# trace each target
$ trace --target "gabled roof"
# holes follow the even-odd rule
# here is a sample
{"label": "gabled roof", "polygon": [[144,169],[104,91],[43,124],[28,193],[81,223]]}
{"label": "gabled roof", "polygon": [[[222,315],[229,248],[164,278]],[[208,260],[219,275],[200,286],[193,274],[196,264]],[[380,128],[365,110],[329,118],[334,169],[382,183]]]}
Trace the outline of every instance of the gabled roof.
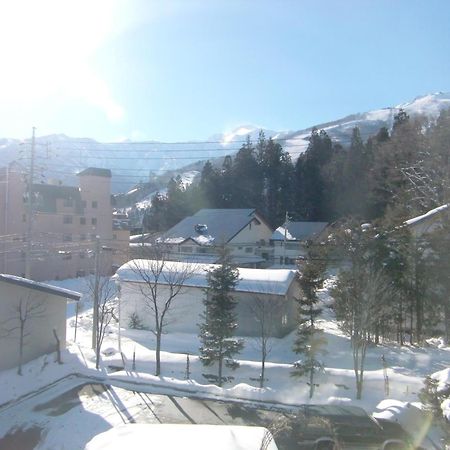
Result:
{"label": "gabled roof", "polygon": [[301,241],[311,239],[317,236],[325,229],[328,224],[327,222],[289,222],[284,224],[276,229],[272,235],[270,240],[280,241],[284,240],[286,234],[286,240],[293,241]]}
{"label": "gabled roof", "polygon": [[192,216],[187,217],[170,229],[159,239],[163,242],[172,243],[181,243],[190,238],[199,245],[207,245],[227,243],[252,221],[255,220],[263,221],[256,213],[256,209],[202,209]]}
{"label": "gabled roof", "polygon": [[5,282],[11,284],[28,288],[54,295],[59,296],[66,299],[76,300],[77,301],[81,298],[82,294],[74,291],[58,287],[53,286],[45,283],[39,282],[34,281],[29,279],[7,274],[0,274],[0,282]]}
{"label": "gabled roof", "polygon": [[[264,269],[238,268],[239,274],[239,280],[235,288],[236,292],[248,292],[265,294],[284,295],[288,292],[289,288],[295,279],[296,271],[287,269]],[[187,286],[202,288],[207,288],[207,273],[219,266],[215,264],[208,264],[168,261],[166,261],[159,277],[159,284],[167,284],[164,280],[173,280],[177,273],[181,273],[187,270],[191,275],[183,284]],[[155,267],[162,262],[150,260],[137,259],[128,262],[120,267],[117,271],[115,276],[119,281],[126,282],[145,283],[142,273],[146,273],[144,277],[146,281],[154,277]]]}
{"label": "gabled roof", "polygon": [[110,169],[98,168],[94,167],[90,167],[85,169],[77,174],[79,176],[91,175],[96,176],[111,178],[112,174]]}

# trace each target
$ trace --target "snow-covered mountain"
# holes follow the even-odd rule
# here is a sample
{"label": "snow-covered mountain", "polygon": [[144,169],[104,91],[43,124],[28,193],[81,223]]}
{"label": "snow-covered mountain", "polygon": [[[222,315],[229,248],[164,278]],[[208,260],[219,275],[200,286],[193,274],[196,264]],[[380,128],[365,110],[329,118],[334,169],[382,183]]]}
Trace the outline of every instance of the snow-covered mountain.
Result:
{"label": "snow-covered mountain", "polygon": [[[229,132],[213,135],[205,141],[197,141],[178,143],[168,143],[152,141],[140,142],[103,143],[87,138],[71,138],[62,134],[38,137],[36,141],[36,182],[59,179],[66,184],[77,184],[75,174],[82,169],[91,166],[110,168],[113,174],[113,192],[127,192],[138,183],[155,180],[156,176],[168,171],[178,170],[182,173],[193,170],[200,170],[192,167],[196,161],[217,158],[236,152],[249,135],[253,141],[257,140],[261,127],[253,125],[243,125]],[[325,129],[333,140],[340,141],[343,145],[348,144],[353,127],[358,126],[364,139],[374,134],[383,126],[391,127],[396,113],[402,108],[411,116],[424,114],[432,119],[436,118],[440,111],[450,107],[450,94],[440,92],[419,97],[412,101],[397,106],[351,115],[332,122],[314,125],[317,129]],[[294,159],[307,148],[309,136],[313,127],[296,131],[278,131],[263,129],[266,137],[272,137],[278,140]],[[30,147],[29,140],[24,143],[13,139],[0,139],[0,167],[14,160],[22,161],[24,165],[28,165]]]}
{"label": "snow-covered mountain", "polygon": [[374,110],[367,112],[354,114],[332,122],[316,125],[313,127],[280,136],[284,148],[289,151],[293,159],[297,158],[299,154],[306,150],[308,143],[308,138],[313,128],[322,129],[326,131],[333,141],[338,141],[344,145],[349,144],[353,128],[359,127],[363,139],[367,139],[368,137],[377,133],[381,127],[385,126],[391,130],[395,116],[401,108],[411,117],[422,115],[427,116],[431,121],[437,118],[441,110],[450,108],[450,93],[437,92],[433,94],[417,97],[413,101],[401,104],[394,107],[390,107]]}

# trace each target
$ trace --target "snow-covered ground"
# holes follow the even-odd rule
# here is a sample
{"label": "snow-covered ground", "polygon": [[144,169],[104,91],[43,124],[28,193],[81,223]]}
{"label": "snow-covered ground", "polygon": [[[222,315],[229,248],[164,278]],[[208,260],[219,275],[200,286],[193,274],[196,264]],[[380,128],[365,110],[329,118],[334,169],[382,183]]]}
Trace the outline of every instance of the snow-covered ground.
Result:
{"label": "snow-covered ground", "polygon": [[[199,340],[197,336],[177,333],[162,335],[162,376],[155,378],[155,338],[149,330],[118,330],[116,323],[110,326],[104,342],[101,369],[96,371],[91,342],[92,309],[85,278],[78,279],[50,282],[58,286],[82,292],[82,308],[78,320],[77,337],[75,342],[75,308],[71,304],[68,309],[67,334],[67,351],[63,353],[64,365],[55,364],[52,354],[25,365],[23,377],[17,376],[13,370],[0,373],[0,407],[30,392],[35,391],[65,376],[75,373],[107,379],[116,386],[131,382],[155,393],[173,392],[215,399],[236,399],[280,403],[291,405],[307,403],[348,404],[363,407],[368,413],[377,412],[401,423],[412,403],[417,406],[419,392],[423,385],[424,376],[441,371],[440,383],[448,383],[450,360],[450,348],[442,345],[439,340],[426,348],[404,347],[393,345],[382,345],[370,348],[367,354],[365,380],[362,400],[355,400],[356,394],[349,339],[339,330],[331,309],[326,307],[330,304],[327,285],[320,293],[324,309],[319,324],[323,329],[328,340],[327,353],[323,358],[326,368],[317,378],[317,387],[313,399],[309,400],[307,380],[291,377],[292,365],[299,357],[292,352],[293,333],[281,339],[273,339],[271,343],[272,348],[266,366],[265,388],[259,389],[260,364],[257,341],[245,337],[245,348],[239,356],[240,367],[236,371],[228,373],[235,379],[222,388],[209,384],[202,374],[212,372],[203,367],[198,357]],[[389,383],[389,399],[395,399],[399,403],[386,402],[384,376],[382,362],[383,355],[388,367],[387,372]],[[415,408],[416,412],[424,423],[429,424],[420,410]],[[188,354],[189,356],[189,376],[186,375]],[[108,370],[110,366],[115,367],[115,371]]]}

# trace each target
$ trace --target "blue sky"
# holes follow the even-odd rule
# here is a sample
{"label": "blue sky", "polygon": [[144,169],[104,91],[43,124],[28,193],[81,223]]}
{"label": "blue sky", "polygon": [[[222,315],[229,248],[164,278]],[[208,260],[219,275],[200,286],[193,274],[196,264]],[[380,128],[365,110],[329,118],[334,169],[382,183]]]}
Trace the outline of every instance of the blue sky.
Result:
{"label": "blue sky", "polygon": [[126,139],[176,141],[207,138],[215,133],[229,131],[241,125],[252,124],[276,130],[300,129],[350,114],[398,104],[427,93],[450,90],[450,2],[446,0],[271,0],[168,0],[164,1],[138,0],[18,0],[1,3],[0,12],[3,22],[0,28],[0,137],[28,138],[34,125],[38,135],[61,133],[76,137],[90,137],[103,141]]}

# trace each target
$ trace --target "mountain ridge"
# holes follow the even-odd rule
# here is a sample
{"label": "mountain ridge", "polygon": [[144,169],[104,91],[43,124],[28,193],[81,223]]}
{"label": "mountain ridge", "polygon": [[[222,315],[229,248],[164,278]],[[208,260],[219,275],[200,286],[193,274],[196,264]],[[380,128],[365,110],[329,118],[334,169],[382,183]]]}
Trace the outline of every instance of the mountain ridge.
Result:
{"label": "mountain ridge", "polygon": [[[51,179],[60,179],[66,184],[77,184],[75,174],[88,166],[111,168],[113,175],[113,192],[126,192],[133,186],[153,180],[167,172],[182,172],[184,167],[195,165],[199,161],[213,160],[236,152],[248,136],[255,142],[261,129],[267,137],[271,137],[279,141],[294,160],[307,148],[311,131],[315,128],[325,130],[333,141],[338,141],[345,145],[349,143],[352,131],[355,126],[360,127],[361,136],[365,139],[374,134],[383,126],[392,127],[395,114],[402,108],[411,116],[425,115],[431,120],[435,120],[441,110],[450,108],[450,93],[436,92],[416,97],[412,100],[393,107],[387,107],[348,115],[341,118],[312,126],[299,130],[287,130],[277,131],[250,124],[241,125],[230,131],[212,135],[206,141],[164,142],[150,140],[143,142],[102,143],[90,138],[74,138],[61,133],[36,138],[36,164],[39,181],[45,182]],[[4,166],[14,160],[23,160],[24,146],[22,141],[16,139],[0,138],[0,166]],[[29,144],[29,139],[24,142]]]}

